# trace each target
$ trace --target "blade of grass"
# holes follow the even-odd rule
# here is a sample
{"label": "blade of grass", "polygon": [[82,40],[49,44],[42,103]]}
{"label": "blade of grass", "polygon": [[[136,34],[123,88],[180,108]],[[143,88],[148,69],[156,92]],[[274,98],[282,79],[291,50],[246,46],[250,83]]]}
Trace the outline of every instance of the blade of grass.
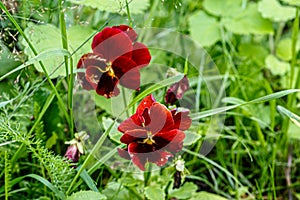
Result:
{"label": "blade of grass", "polygon": [[[5,13],[9,19],[13,24],[25,40],[36,57],[38,54],[38,53],[31,42],[26,35],[22,29],[14,18],[7,9],[3,3],[4,2],[0,2],[0,7]],[[70,119],[63,101],[58,92],[55,86],[49,76],[44,65],[40,60],[39,63],[42,69],[45,74],[48,81],[58,100],[58,102],[64,114],[69,125],[70,125]]]}

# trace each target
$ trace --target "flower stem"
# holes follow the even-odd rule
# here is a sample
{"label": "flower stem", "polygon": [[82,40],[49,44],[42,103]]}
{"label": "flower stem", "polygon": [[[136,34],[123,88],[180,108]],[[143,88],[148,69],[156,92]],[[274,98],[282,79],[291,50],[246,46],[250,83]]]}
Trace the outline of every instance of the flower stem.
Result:
{"label": "flower stem", "polygon": [[[124,108],[127,108],[127,102],[126,98],[125,89],[126,88],[122,87],[122,94],[124,106]],[[126,116],[129,117],[130,115],[129,116],[129,111],[130,110],[126,109]]]}
{"label": "flower stem", "polygon": [[129,26],[132,27],[133,25],[133,21],[131,17],[129,5],[128,0],[125,0],[126,4],[126,10],[129,23]]}

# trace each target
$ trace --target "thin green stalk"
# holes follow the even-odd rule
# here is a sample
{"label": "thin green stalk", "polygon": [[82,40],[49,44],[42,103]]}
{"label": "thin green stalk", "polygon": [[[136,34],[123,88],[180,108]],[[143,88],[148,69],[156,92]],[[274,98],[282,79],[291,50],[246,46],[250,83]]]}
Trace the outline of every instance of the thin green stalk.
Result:
{"label": "thin green stalk", "polygon": [[[68,85],[68,108],[70,116],[70,121],[69,126],[71,137],[74,137],[74,129],[73,110],[72,112],[73,106],[73,100],[72,102],[73,96],[73,81],[74,77],[73,70],[73,61],[71,56],[70,59],[70,72],[69,74],[69,69],[68,56],[64,56],[64,61],[66,74]],[[68,50],[68,40],[66,28],[66,24],[64,14],[63,4],[62,0],[59,0],[60,16],[60,26],[62,42],[62,45],[64,49]]]}
{"label": "thin green stalk", "polygon": [[[126,98],[125,89],[126,88],[122,87],[122,94],[124,106],[125,109],[127,106],[127,102]],[[129,111],[130,110],[126,109],[126,116],[129,117],[130,115],[129,116]]]}
{"label": "thin green stalk", "polygon": [[131,17],[129,6],[129,4],[127,0],[125,0],[126,4],[126,10],[129,23],[130,27],[134,26],[133,25],[133,21]]}
{"label": "thin green stalk", "polygon": [[[295,19],[293,24],[292,41],[292,54],[291,67],[290,88],[294,88],[293,84],[294,80],[295,65],[296,63],[297,58],[296,46],[298,37],[299,29],[299,8],[297,8],[296,13]],[[286,118],[283,123],[282,130],[284,137],[282,141],[283,142],[283,146],[286,147],[287,145],[287,133],[289,126],[289,121],[291,121],[287,118]],[[295,98],[295,94],[292,94],[288,96],[287,103],[287,108],[291,109],[293,106],[293,105]],[[300,80],[299,82],[300,76],[300,69],[299,72],[296,78],[296,87],[300,85]]]}
{"label": "thin green stalk", "polygon": [[[63,3],[62,0],[59,0],[59,8],[60,16],[59,14],[60,27],[61,33],[62,45],[64,49],[68,50],[68,41],[66,29],[66,24],[65,20],[64,15]],[[69,73],[68,64],[68,57],[66,56],[64,56],[64,60],[66,75],[68,81],[69,83],[69,79],[68,77]]]}
{"label": "thin green stalk", "polygon": [[[9,19],[14,25],[18,31],[22,36],[25,40],[29,46],[31,50],[34,54],[36,57],[38,54],[38,53],[29,39],[23,31],[22,29],[11,14],[9,12],[2,2],[0,2],[0,7],[5,13]],[[69,125],[70,123],[70,121],[69,116],[65,107],[64,103],[61,98],[55,86],[49,76],[44,65],[40,60],[39,63],[48,81],[58,100],[58,102],[68,122]]]}

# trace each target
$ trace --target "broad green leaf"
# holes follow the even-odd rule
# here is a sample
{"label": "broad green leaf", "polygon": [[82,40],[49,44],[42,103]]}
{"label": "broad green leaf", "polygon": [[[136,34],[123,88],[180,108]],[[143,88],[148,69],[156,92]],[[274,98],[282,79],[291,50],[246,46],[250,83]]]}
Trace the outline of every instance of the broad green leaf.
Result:
{"label": "broad green leaf", "polygon": [[197,142],[201,137],[201,135],[191,131],[185,131],[184,134],[185,132],[185,137],[183,143],[186,146],[191,145]]}
{"label": "broad green leaf", "polygon": [[190,199],[194,194],[198,188],[195,184],[191,182],[188,182],[186,183],[181,187],[177,189],[170,191],[169,197],[174,197],[178,199]]}
{"label": "broad green leaf", "polygon": [[220,27],[219,23],[216,18],[208,16],[208,15],[204,13],[206,12],[200,11],[190,16],[190,17],[189,21],[191,34],[192,39],[196,40],[198,42],[203,46],[210,46],[214,44],[216,42],[221,39]]}
{"label": "broad green leaf", "polygon": [[300,140],[300,130],[299,126],[298,126],[293,123],[292,122],[289,126],[289,128],[287,132],[288,134],[288,138],[291,140]]}
{"label": "broad green leaf", "polygon": [[81,192],[77,192],[73,194],[72,195],[67,197],[67,200],[105,200],[107,199],[106,196],[98,192],[90,191],[79,191]]}
{"label": "broad green leaf", "polygon": [[[115,122],[109,134],[109,138],[112,140],[117,143],[121,143],[120,140],[120,139],[123,134],[120,132],[118,130],[119,123]],[[106,131],[114,121],[110,118],[102,117],[103,126]]]}
{"label": "broad green leaf", "polygon": [[290,67],[289,63],[287,63],[283,61],[278,60],[275,56],[270,54],[270,55],[267,56],[265,61],[266,67],[270,70],[273,75],[283,75],[287,73],[289,71]]}
{"label": "broad green leaf", "polygon": [[[110,12],[114,13],[118,13],[122,14],[126,13],[126,0],[103,0],[99,1],[89,0],[67,0],[73,3],[82,5],[87,6],[98,9],[98,10]],[[140,14],[149,7],[149,0],[127,0],[127,1],[129,4],[130,13],[133,14]]]}
{"label": "broad green leaf", "polygon": [[264,18],[269,18],[276,22],[287,21],[292,19],[295,17],[296,9],[292,7],[284,6],[283,6],[276,0],[263,0],[258,3],[258,9]]}
{"label": "broad green leaf", "polygon": [[9,50],[2,42],[0,39],[0,72],[0,76],[5,75],[3,74],[7,73],[17,66],[21,64],[21,62],[17,60],[14,56]]}
{"label": "broad green leaf", "polygon": [[212,193],[204,192],[200,192],[198,193],[192,198],[190,199],[193,200],[226,200],[226,198],[220,196]]}
{"label": "broad green leaf", "polygon": [[221,24],[223,24],[228,31],[238,34],[273,34],[273,30],[272,23],[270,20],[263,18],[257,9],[257,4],[253,3],[248,3],[247,7],[240,13],[238,13],[231,17],[225,17],[221,19]]}
{"label": "broad green leaf", "polygon": [[144,193],[146,197],[150,200],[165,200],[165,194],[162,188],[158,186],[148,186],[150,187],[146,187]]}
{"label": "broad green leaf", "polygon": [[266,48],[264,46],[260,45],[253,44],[249,43],[244,43],[240,45],[239,46],[239,51],[240,55],[254,61],[260,65],[264,65],[265,59],[268,54],[268,52]]}
{"label": "broad green leaf", "polygon": [[[292,39],[290,38],[285,38],[281,40],[280,40],[277,45],[276,48],[276,55],[281,59],[285,61],[288,61],[292,59]],[[296,51],[298,51],[300,48],[300,36],[297,41],[296,47]]]}
{"label": "broad green leaf", "polygon": [[[31,24],[24,31],[27,36],[39,54],[43,52],[55,49],[62,49],[61,38],[60,30],[56,27],[50,24],[37,25]],[[87,27],[77,26],[73,26],[67,30],[68,39],[70,52],[76,48],[86,40],[93,32],[92,28]],[[44,58],[43,62],[48,73],[51,74],[50,78],[55,78],[59,76],[65,76],[66,74],[64,65],[60,65],[64,62],[63,55],[55,55],[55,56]],[[73,63],[74,69],[77,65],[78,61],[82,55],[91,51],[91,46],[90,48],[91,41],[88,41],[73,57]],[[26,41],[23,39],[22,43],[25,47],[24,52],[30,59],[35,57],[33,53],[29,47]],[[35,68],[40,72],[44,72],[39,64],[40,63],[34,63]]]}
{"label": "broad green leaf", "polygon": [[282,0],[282,1],[291,5],[298,6],[300,6],[300,0]]}
{"label": "broad green leaf", "polygon": [[205,0],[203,3],[204,8],[210,13],[217,16],[233,16],[238,13],[240,13],[243,9],[242,0]]}

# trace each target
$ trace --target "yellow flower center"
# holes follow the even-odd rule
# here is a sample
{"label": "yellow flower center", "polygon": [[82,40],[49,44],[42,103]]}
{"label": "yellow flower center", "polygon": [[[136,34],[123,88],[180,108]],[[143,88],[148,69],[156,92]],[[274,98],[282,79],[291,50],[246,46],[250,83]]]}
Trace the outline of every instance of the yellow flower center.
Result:
{"label": "yellow flower center", "polygon": [[151,145],[156,142],[152,139],[152,133],[150,132],[148,132],[148,137],[144,139],[142,143],[146,144]]}

